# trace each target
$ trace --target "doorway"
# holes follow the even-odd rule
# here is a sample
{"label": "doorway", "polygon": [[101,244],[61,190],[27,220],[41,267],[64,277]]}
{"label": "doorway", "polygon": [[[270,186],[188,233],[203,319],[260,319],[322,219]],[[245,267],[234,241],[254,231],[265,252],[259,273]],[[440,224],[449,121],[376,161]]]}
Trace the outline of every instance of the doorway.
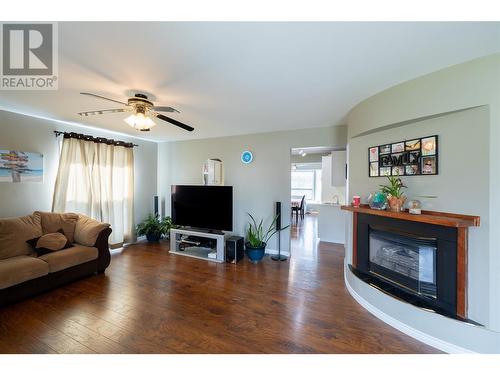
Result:
{"label": "doorway", "polygon": [[[345,168],[345,150],[332,147],[326,146],[322,147],[303,147],[291,149],[291,162],[290,169],[291,183],[290,200],[292,208],[291,227],[291,249],[295,257],[317,258],[318,245],[320,241],[333,242],[340,242],[340,240],[333,241],[329,234],[322,233],[321,229],[336,211],[340,211],[340,205],[345,203],[345,180],[344,176]],[[335,231],[341,231],[337,227]],[[338,179],[341,173],[342,178]]]}

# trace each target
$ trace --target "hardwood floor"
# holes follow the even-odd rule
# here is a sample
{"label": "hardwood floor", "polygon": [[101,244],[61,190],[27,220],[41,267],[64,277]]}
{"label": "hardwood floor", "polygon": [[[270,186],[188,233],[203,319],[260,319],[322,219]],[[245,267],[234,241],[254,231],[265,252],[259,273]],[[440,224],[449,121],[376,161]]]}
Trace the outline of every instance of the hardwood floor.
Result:
{"label": "hardwood floor", "polygon": [[437,351],[399,332],[374,317],[355,302],[345,288],[343,278],[343,246],[318,242],[314,235],[314,218],[308,217],[298,228],[292,228],[293,246],[291,260],[284,262],[275,262],[266,257],[262,263],[255,265],[245,260],[237,264],[218,264],[169,254],[167,241],[155,245],[144,243],[130,246],[112,256],[111,266],[104,275],[93,276],[0,310],[0,353],[432,353]]}

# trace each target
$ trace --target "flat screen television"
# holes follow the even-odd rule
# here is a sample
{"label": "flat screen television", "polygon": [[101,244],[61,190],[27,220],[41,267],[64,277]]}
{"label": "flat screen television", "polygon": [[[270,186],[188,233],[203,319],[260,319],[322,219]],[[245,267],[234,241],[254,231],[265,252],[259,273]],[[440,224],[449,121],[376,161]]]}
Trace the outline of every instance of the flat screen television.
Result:
{"label": "flat screen television", "polygon": [[172,185],[171,192],[171,204],[172,222],[176,225],[205,229],[223,231],[233,231],[233,191],[232,186],[207,186],[185,185]]}

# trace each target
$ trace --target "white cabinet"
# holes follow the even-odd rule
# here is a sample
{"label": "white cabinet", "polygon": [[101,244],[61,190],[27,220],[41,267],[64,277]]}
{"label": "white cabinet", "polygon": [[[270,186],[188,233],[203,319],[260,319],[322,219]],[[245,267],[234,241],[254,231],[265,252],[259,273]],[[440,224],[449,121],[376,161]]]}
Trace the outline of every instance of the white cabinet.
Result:
{"label": "white cabinet", "polygon": [[341,210],[341,205],[322,204],[317,205],[318,211],[318,237],[322,241],[341,244],[345,244],[345,229],[346,211]]}
{"label": "white cabinet", "polygon": [[328,155],[322,157],[322,183],[321,198],[322,202],[332,202],[335,195],[339,200],[339,202],[344,203],[345,188],[346,182],[345,176],[346,168],[346,151],[335,151]]}
{"label": "white cabinet", "polygon": [[331,155],[331,186],[346,186],[346,151],[333,151]]}
{"label": "white cabinet", "polygon": [[321,201],[323,202],[332,200],[332,197],[335,193],[331,186],[332,176],[331,177],[332,170],[331,163],[332,159],[330,154],[326,156],[322,156],[322,160],[321,191]]}

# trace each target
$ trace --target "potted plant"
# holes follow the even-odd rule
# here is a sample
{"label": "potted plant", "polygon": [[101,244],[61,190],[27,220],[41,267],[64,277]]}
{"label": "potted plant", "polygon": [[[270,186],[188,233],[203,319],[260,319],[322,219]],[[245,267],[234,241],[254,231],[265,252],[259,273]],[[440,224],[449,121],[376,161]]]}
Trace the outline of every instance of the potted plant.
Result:
{"label": "potted plant", "polygon": [[165,217],[162,219],[157,215],[149,214],[145,221],[137,225],[136,232],[139,237],[145,235],[149,243],[150,242],[158,242],[164,235],[168,235],[169,231],[173,227],[172,222],[170,217]]}
{"label": "potted plant", "polygon": [[406,198],[403,194],[402,189],[406,187],[402,182],[399,176],[387,176],[389,183],[388,185],[381,185],[381,192],[387,195],[387,199],[389,204],[390,211],[395,212],[399,212],[403,210]]}
{"label": "potted plant", "polygon": [[251,214],[248,213],[251,221],[246,232],[247,241],[245,245],[247,255],[252,262],[256,263],[262,259],[265,253],[265,249],[268,241],[273,235],[282,230],[286,229],[289,225],[286,226],[278,230],[276,228],[276,222],[278,215],[275,216],[272,222],[268,228],[264,230],[262,218],[258,224]]}

